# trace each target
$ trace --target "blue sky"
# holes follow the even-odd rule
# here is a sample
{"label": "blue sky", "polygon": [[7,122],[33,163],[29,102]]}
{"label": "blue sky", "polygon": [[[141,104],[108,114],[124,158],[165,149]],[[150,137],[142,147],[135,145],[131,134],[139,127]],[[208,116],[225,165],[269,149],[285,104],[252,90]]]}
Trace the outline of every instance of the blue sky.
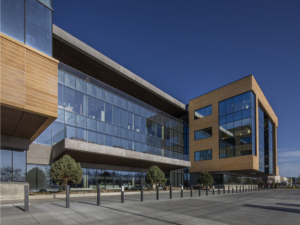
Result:
{"label": "blue sky", "polygon": [[177,99],[186,104],[191,99],[250,74],[253,74],[279,119],[278,136],[278,164],[281,176],[298,176],[300,172],[300,148],[298,143],[300,122],[299,118],[300,106],[300,75],[300,5],[299,0],[284,1],[280,0],[188,0],[184,1],[174,0],[90,0],[86,1],[80,0],[54,0],[54,23],[71,34]]}

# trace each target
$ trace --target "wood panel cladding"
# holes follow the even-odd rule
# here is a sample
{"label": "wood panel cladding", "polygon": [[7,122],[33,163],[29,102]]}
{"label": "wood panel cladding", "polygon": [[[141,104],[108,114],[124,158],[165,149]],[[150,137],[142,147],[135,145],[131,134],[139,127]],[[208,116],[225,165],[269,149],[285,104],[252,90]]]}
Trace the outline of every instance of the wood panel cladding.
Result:
{"label": "wood panel cladding", "polygon": [[[191,163],[190,172],[192,173],[206,171],[211,172],[224,171],[239,171],[243,172],[248,171],[248,173],[258,172],[259,168],[259,154],[256,156],[251,155],[247,156],[241,156],[229,158],[219,158],[219,102],[224,100],[249,91],[253,91],[256,96],[256,134],[258,134],[258,104],[262,105],[277,128],[278,124],[278,120],[274,112],[254,78],[253,75],[251,75],[232,83],[189,101],[189,112],[190,140],[189,155]],[[207,127],[212,127],[212,137],[205,139],[194,141],[194,132]],[[207,150],[212,148],[212,160],[200,161],[194,161],[194,154],[196,151]],[[200,119],[194,120],[194,111],[212,104],[212,115]],[[275,146],[276,158],[276,163],[273,169],[277,169],[277,146]],[[256,145],[256,149],[258,154],[258,145]],[[258,143],[258,135],[256,135],[257,138],[256,143]]]}
{"label": "wood panel cladding", "polygon": [[[58,62],[57,60],[26,45],[12,38],[0,33],[0,61],[1,65],[0,69],[1,81],[1,105],[5,107],[11,108],[25,112],[24,120],[27,117],[27,121],[20,120],[18,124],[14,129],[14,136],[23,136],[30,139],[32,141],[57,118],[57,114],[58,86],[57,82],[58,70]],[[20,126],[23,124],[27,126],[31,124],[40,124],[39,127],[33,126],[27,129]],[[33,121],[35,118],[40,122],[37,123]],[[44,121],[41,126],[40,127],[41,121]],[[4,121],[5,117],[0,119]],[[35,130],[34,134],[31,133]],[[30,130],[30,132],[25,130]]]}

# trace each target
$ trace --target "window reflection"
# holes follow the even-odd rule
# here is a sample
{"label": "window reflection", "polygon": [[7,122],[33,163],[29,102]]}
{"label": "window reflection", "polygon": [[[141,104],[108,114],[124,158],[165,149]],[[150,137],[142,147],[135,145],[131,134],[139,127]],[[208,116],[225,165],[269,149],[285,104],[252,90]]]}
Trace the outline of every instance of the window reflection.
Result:
{"label": "window reflection", "polygon": [[219,144],[220,150],[220,158],[224,158],[231,157],[247,155],[252,154],[256,155],[255,146],[255,110],[251,107],[256,105],[251,102],[255,101],[255,97],[252,92],[248,92],[241,95],[236,96],[232,98],[219,102],[219,132],[220,140]]}

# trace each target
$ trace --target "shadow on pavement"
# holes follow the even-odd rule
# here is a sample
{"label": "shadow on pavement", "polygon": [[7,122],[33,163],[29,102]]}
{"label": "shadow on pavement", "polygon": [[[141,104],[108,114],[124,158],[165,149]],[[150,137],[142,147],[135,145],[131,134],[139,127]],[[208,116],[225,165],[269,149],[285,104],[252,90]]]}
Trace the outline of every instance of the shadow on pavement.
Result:
{"label": "shadow on pavement", "polygon": [[287,208],[279,207],[267,206],[263,206],[257,205],[245,204],[247,205],[243,205],[243,206],[255,208],[265,209],[270,210],[274,210],[284,212],[288,212],[300,214],[300,209],[295,209]]}
{"label": "shadow on pavement", "polygon": [[300,207],[300,204],[288,204],[280,203],[276,203],[274,204],[281,205],[289,206],[296,207]]}
{"label": "shadow on pavement", "polygon": [[166,223],[172,224],[179,225],[179,223],[171,222],[164,220],[159,219],[152,217],[147,216],[143,216],[143,215],[130,212],[129,212],[122,210],[117,209],[108,207],[107,206],[103,206],[103,207],[108,209],[117,211],[133,215],[143,217],[147,219],[150,219]]}

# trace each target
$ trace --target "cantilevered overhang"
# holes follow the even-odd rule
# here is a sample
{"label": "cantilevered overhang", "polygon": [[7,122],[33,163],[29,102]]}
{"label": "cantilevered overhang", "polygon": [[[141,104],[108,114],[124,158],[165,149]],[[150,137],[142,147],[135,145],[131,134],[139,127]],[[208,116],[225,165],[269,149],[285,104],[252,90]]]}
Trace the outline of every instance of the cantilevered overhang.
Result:
{"label": "cantilevered overhang", "polygon": [[133,151],[112,147],[74,140],[68,139],[64,139],[52,147],[52,159],[54,160],[58,159],[64,155],[68,154],[78,162],[111,165],[125,166],[130,167],[143,168],[147,169],[154,165],[156,165],[163,170],[168,171],[175,170],[183,168],[190,167],[191,163],[188,161],[174,159],[160,156]]}
{"label": "cantilevered overhang", "polygon": [[135,74],[120,65],[112,60],[86,44],[71,35],[53,24],[53,57],[57,59],[61,62],[99,80],[132,96],[175,117],[183,115],[185,112],[185,105]]}

